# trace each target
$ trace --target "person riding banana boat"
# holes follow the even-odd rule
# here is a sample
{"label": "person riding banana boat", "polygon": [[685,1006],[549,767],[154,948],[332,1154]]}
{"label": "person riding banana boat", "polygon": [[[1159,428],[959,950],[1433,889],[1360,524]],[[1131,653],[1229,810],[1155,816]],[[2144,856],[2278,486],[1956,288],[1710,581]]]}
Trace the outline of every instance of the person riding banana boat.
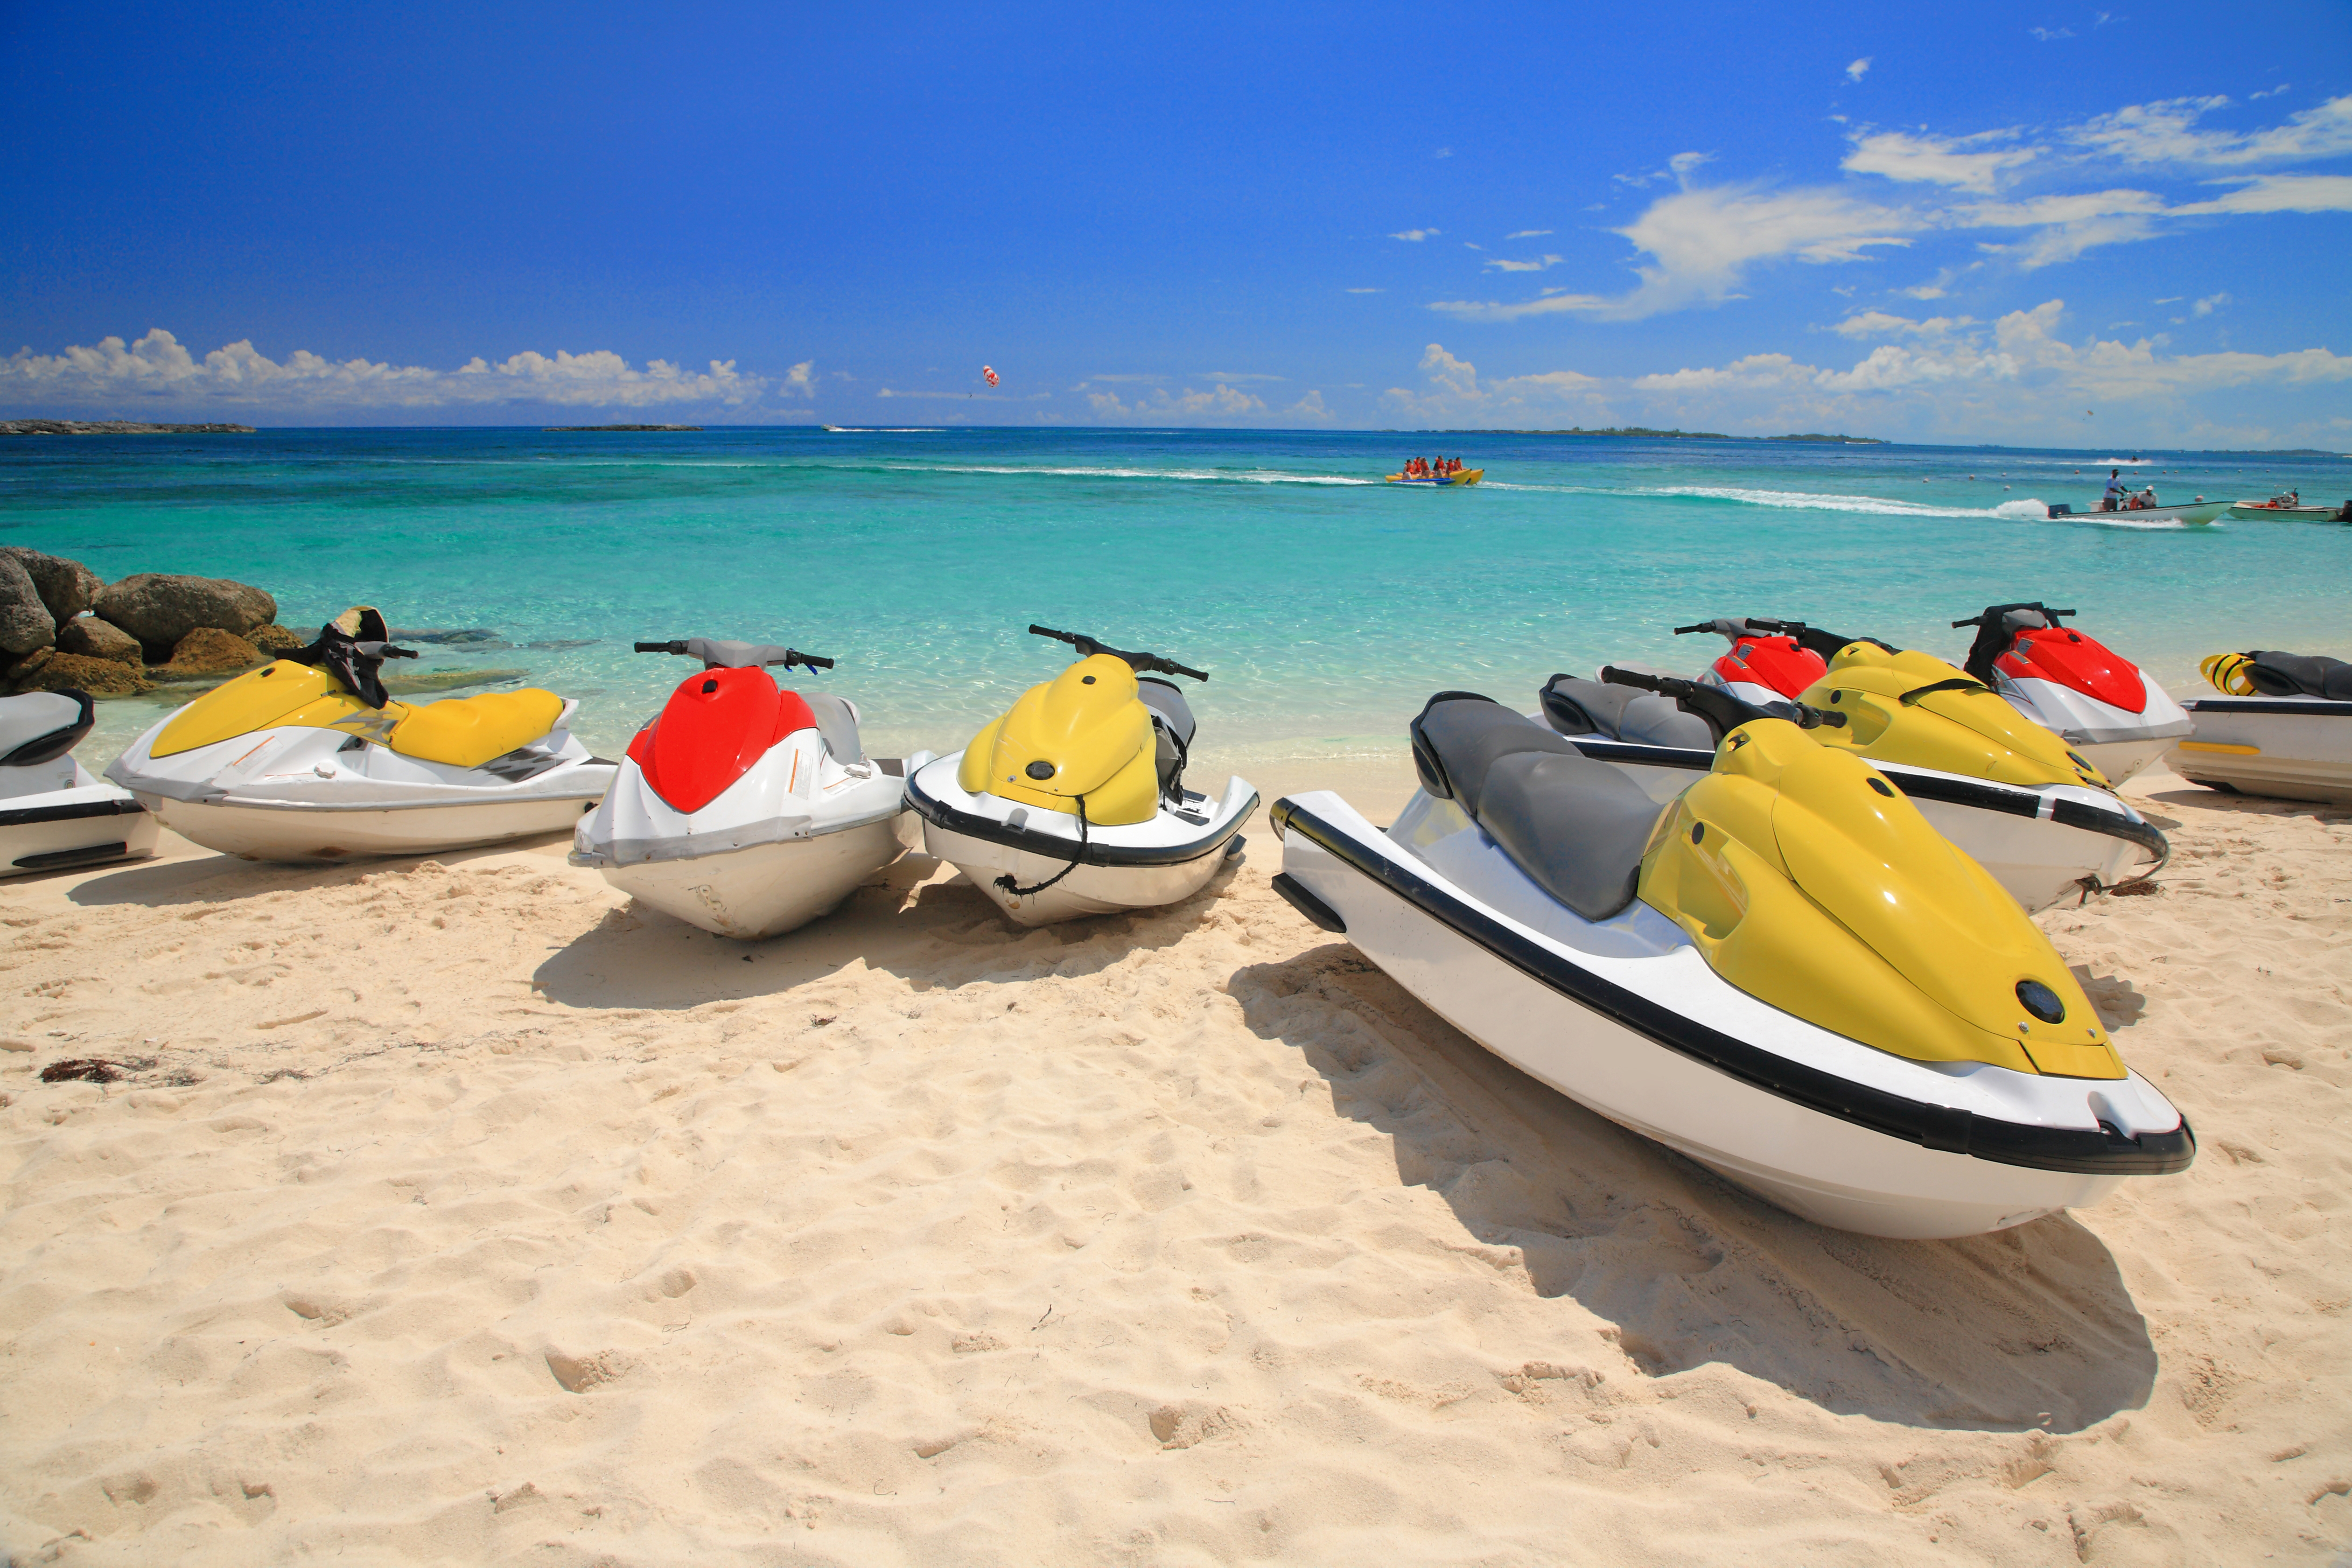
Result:
{"label": "person riding banana boat", "polygon": [[2196,1152],[2191,1128],[2158,1089],[2126,1067],[2067,963],[1999,882],[1939,834],[1879,766],[1837,739],[1833,713],[1799,702],[1770,713],[1716,688],[1667,679],[1658,687],[1725,728],[1707,770],[1663,802],[1553,730],[1475,692],[1437,692],[1410,728],[1421,790],[1384,830],[1330,791],[1282,798],[1269,814],[1284,849],[1274,889],[1315,925],[1345,939],[1430,1007],[1506,1061],[1636,1133],[1656,1140],[1790,1212],[1831,1226],[1892,1237],[1947,1237],[1997,1230],[2100,1199],[2126,1179],[2183,1171]]}
{"label": "person riding banana boat", "polygon": [[371,856],[425,854],[569,829],[610,787],[617,765],[593,755],[569,731],[577,702],[535,688],[411,705],[391,698],[379,674],[385,660],[418,657],[391,643],[381,613],[362,605],[326,624],[314,642],[208,692],[147,730],[105,773],[172,830],[204,847],[253,860],[317,862]]}
{"label": "person riding banana boat", "polygon": [[1168,675],[1205,681],[1208,674],[1154,654],[1114,648],[1090,637],[1031,626],[1031,634],[1068,643],[1081,656],[1055,679],[1034,686],[961,751],[911,772],[907,802],[922,820],[927,852],[954,865],[1012,918],[1026,925],[1169,905],[1197,892],[1243,845],[1236,832],[1259,797],[1244,779],[1232,777],[1218,800],[1184,787],[1184,773],[1196,727],[1190,705]]}

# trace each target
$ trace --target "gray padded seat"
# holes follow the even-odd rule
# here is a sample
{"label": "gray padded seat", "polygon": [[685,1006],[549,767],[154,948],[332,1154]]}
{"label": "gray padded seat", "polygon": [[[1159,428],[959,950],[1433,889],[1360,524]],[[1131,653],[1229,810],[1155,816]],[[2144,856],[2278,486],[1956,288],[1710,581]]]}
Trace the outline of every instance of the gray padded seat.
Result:
{"label": "gray padded seat", "polygon": [[1454,799],[1507,856],[1547,893],[1589,921],[1604,921],[1625,910],[1636,894],[1643,852],[1663,808],[1614,766],[1587,757],[1563,738],[1489,700],[1465,693],[1444,693],[1433,699],[1412,726],[1416,763],[1430,792]]}
{"label": "gray padded seat", "polygon": [[2326,656],[2304,656],[2283,652],[2257,650],[2251,654],[2252,664],[2249,673],[2259,692],[2274,696],[2305,695],[2339,700],[2352,700],[2352,664]]}
{"label": "gray padded seat", "polygon": [[[0,759],[12,759],[16,753],[45,737],[62,736],[61,732],[79,727],[74,740],[89,730],[83,700],[58,692],[37,691],[0,699]],[[26,763],[54,759],[74,742],[68,741],[53,747],[39,747],[21,761]]]}
{"label": "gray padded seat", "polygon": [[1704,719],[1684,711],[1673,699],[1631,688],[1558,674],[1545,686],[1538,700],[1547,722],[1565,735],[1597,733],[1629,742],[1688,749],[1712,750],[1717,742],[1713,731]]}
{"label": "gray padded seat", "polygon": [[828,750],[836,762],[846,764],[864,761],[856,712],[853,704],[845,699],[827,693],[803,692],[799,693],[810,709]]}
{"label": "gray padded seat", "polygon": [[1181,788],[1181,775],[1197,723],[1180,689],[1171,682],[1152,677],[1139,677],[1138,682],[1138,696],[1151,712],[1154,721],[1155,759],[1161,795],[1176,799]]}

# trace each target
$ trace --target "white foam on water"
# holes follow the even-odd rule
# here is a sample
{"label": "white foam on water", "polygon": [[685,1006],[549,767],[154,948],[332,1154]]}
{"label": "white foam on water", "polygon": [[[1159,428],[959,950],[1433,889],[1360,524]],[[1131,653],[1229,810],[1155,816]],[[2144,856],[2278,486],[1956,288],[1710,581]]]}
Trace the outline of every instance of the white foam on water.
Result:
{"label": "white foam on water", "polygon": [[[1883,515],[1941,518],[2014,518],[2046,514],[2046,504],[2021,498],[1990,509],[1943,506],[1877,497],[1725,487],[1691,486],[1650,488],[1627,493],[1724,500],[1778,509],[1827,510]],[[2032,513],[2011,509],[2033,508]]]}
{"label": "white foam on water", "polygon": [[1019,477],[1073,477],[1155,479],[1192,482],[1228,482],[1336,486],[1368,486],[1381,481],[1356,477],[1296,474],[1274,470],[1246,470],[1166,469],[1099,466],[1056,466],[909,464],[880,466],[894,471],[1002,475]]}

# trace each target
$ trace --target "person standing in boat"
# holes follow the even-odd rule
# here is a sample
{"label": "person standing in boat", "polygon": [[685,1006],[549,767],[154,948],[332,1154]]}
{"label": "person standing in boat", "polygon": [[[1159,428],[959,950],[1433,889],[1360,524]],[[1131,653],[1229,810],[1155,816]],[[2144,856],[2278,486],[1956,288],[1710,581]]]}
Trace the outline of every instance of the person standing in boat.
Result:
{"label": "person standing in boat", "polygon": [[2111,468],[2110,479],[2102,500],[2100,510],[2109,511],[2121,510],[2126,503],[2128,489],[2121,480],[2119,468]]}

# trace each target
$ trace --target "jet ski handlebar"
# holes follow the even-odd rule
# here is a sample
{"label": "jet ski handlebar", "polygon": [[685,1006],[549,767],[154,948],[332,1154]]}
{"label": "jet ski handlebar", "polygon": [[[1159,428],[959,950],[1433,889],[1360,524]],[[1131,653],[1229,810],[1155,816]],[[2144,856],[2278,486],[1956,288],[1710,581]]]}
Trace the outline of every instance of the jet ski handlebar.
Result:
{"label": "jet ski handlebar", "polygon": [[387,641],[364,640],[352,642],[352,646],[353,653],[361,658],[379,661],[394,658],[415,658],[420,657],[415,650],[397,647]]}
{"label": "jet ski handlebar", "polygon": [[697,637],[692,638],[634,642],[633,651],[698,658],[708,668],[804,666],[812,670],[835,668],[835,660],[774,645],[760,645]]}
{"label": "jet ski handlebar", "polygon": [[1775,702],[1766,707],[1748,703],[1722,688],[1676,677],[1654,675],[1609,666],[1600,671],[1601,681],[1650,691],[1675,699],[1680,707],[1707,722],[1719,740],[1739,726],[1760,719],[1780,718],[1809,730],[1819,727],[1843,728],[1848,721],[1843,711],[1826,710],[1794,702]]}
{"label": "jet ski handlebar", "polygon": [[1806,623],[1761,617],[1720,618],[1673,629],[1675,636],[1711,631],[1736,642],[1741,637],[1761,633],[1798,635],[1808,629]]}
{"label": "jet ski handlebar", "polygon": [[1966,626],[1981,626],[2008,618],[2010,613],[2021,610],[2038,611],[2047,618],[2047,624],[2054,626],[2060,618],[2075,616],[2077,613],[2075,609],[2057,609],[2037,603],[1991,606],[1976,616],[1954,621],[1951,625],[1954,629]]}
{"label": "jet ski handlebar", "polygon": [[1033,624],[1027,628],[1031,634],[1064,642],[1073,647],[1084,658],[1104,653],[1120,658],[1139,673],[1151,672],[1184,676],[1202,682],[1210,678],[1207,672],[1181,665],[1151,653],[1119,649],[1102,643],[1092,637],[1052,629]]}

